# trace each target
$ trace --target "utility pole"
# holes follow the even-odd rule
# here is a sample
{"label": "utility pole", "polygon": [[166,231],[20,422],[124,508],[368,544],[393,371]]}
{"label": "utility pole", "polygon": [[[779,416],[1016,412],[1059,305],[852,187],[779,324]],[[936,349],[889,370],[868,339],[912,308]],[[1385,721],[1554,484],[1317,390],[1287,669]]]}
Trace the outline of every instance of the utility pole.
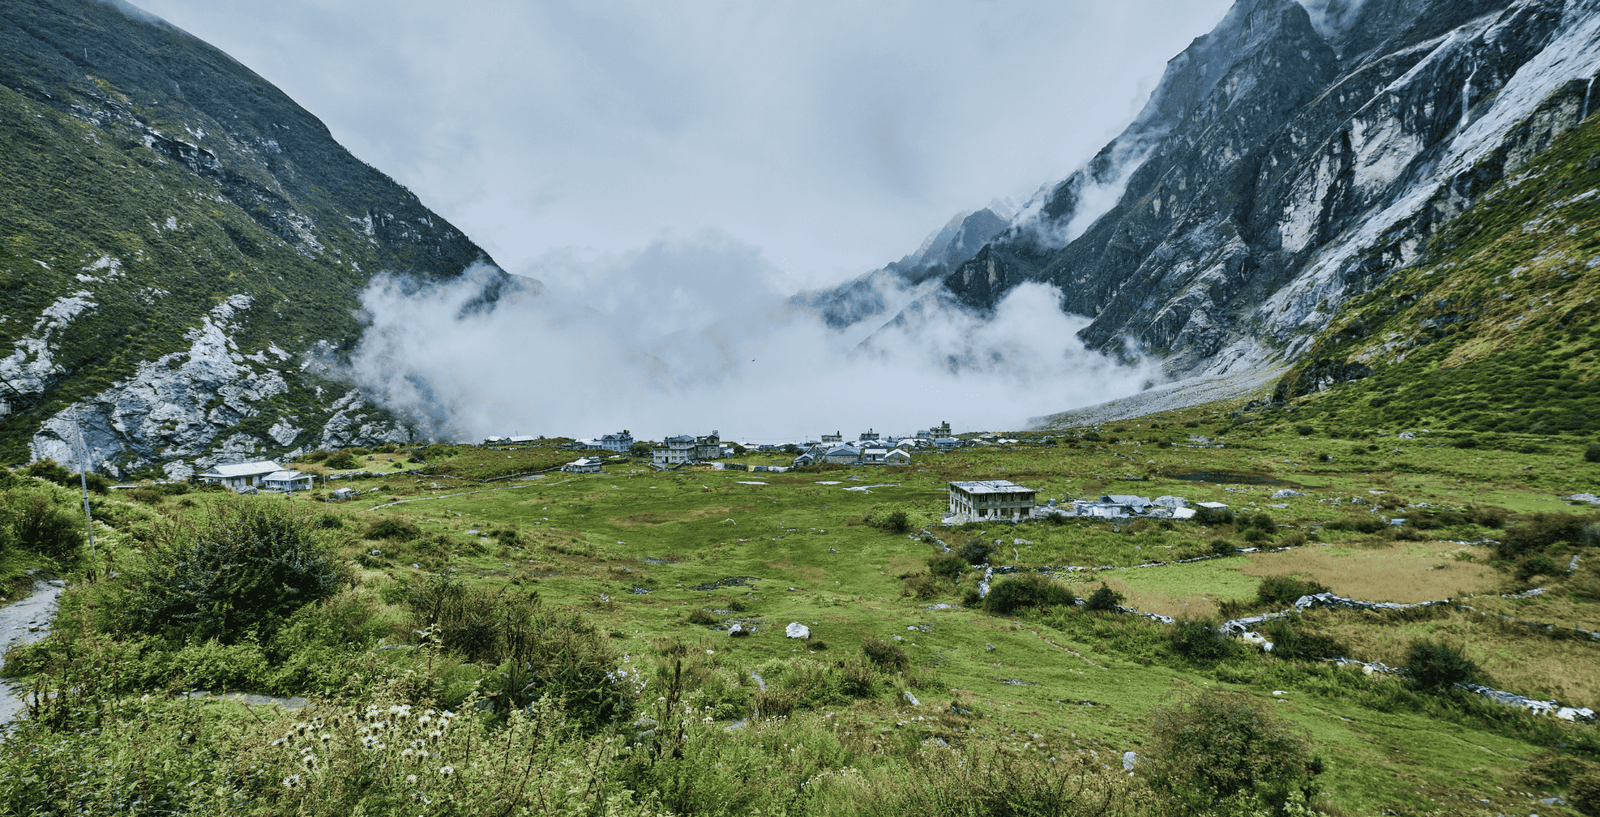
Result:
{"label": "utility pole", "polygon": [[75,416],[74,424],[78,445],[80,460],[80,479],[86,523],[87,540],[89,548],[89,571],[91,581],[95,576],[95,552],[89,496],[86,475],[88,466],[87,457],[87,450],[82,438],[80,421]]}

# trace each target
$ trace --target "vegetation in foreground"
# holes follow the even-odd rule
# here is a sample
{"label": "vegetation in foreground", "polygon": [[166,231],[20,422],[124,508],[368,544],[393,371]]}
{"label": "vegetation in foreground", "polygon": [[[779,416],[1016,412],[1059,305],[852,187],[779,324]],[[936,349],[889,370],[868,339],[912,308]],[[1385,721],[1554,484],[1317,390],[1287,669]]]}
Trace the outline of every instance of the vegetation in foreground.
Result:
{"label": "vegetation in foreground", "polygon": [[[1464,680],[1571,706],[1600,706],[1600,659],[1585,631],[1600,629],[1595,512],[1555,501],[1600,477],[1582,437],[1529,437],[1463,449],[1448,435],[1334,437],[1270,411],[1233,414],[1224,406],[1102,428],[1029,434],[1020,445],[923,456],[912,467],[811,473],[657,472],[617,459],[601,474],[540,473],[555,443],[505,452],[453,446],[373,454],[409,466],[347,481],[364,492],[347,504],[154,486],[92,494],[97,550],[87,553],[73,476],[44,463],[7,476],[4,565],[13,580],[42,568],[70,581],[51,637],[6,655],[6,674],[33,691],[30,716],[0,746],[0,797],[13,811],[39,813],[414,813],[910,814],[1495,813],[1589,809],[1600,752],[1594,726],[1527,714],[1455,687]],[[937,525],[950,479],[1011,478],[1058,499],[1122,492],[1225,501],[1232,511],[1206,520]],[[1371,601],[1456,601],[1377,614],[1312,609],[1259,628],[1276,646],[1270,654],[1218,630],[1220,618],[1274,611],[1321,590]],[[277,696],[297,709],[217,698],[234,691]],[[1331,657],[1386,663],[1404,671],[1370,674]],[[986,567],[999,570],[986,598],[975,589]],[[786,638],[791,621],[810,627],[809,639]],[[1175,616],[1164,625],[1121,608]],[[1183,725],[1219,725],[1210,737]]]}

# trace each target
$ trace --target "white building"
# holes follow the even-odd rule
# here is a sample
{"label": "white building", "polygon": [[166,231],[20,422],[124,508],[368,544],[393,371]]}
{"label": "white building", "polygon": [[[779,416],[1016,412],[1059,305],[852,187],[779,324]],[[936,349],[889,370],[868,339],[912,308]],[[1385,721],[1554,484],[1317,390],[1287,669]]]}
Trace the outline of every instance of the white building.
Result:
{"label": "white building", "polygon": [[585,457],[562,466],[562,470],[571,473],[598,473],[602,471],[602,462],[598,459]]}
{"label": "white building", "polygon": [[908,452],[901,448],[897,448],[884,455],[883,460],[884,464],[891,465],[909,465],[911,461],[911,457]]}
{"label": "white building", "polygon": [[236,491],[263,486],[263,480],[270,475],[286,471],[283,467],[274,461],[258,461],[258,462],[218,465],[206,472],[199,475],[200,479],[208,483],[218,483]]}
{"label": "white building", "polygon": [[600,446],[605,450],[620,453],[627,453],[635,441],[629,431],[625,429],[617,434],[608,434],[600,437]]}
{"label": "white building", "polygon": [[671,466],[687,463],[694,459],[696,439],[692,436],[686,435],[678,435],[665,438],[660,445],[652,450],[652,463],[656,465]]}
{"label": "white building", "polygon": [[1035,504],[1037,490],[1019,485],[1008,480],[949,482],[950,513],[956,517],[974,520],[985,519],[1009,519],[1018,520],[1031,518]]}
{"label": "white building", "polygon": [[286,492],[312,489],[314,485],[314,479],[312,475],[293,470],[279,470],[262,478],[261,485],[265,489]]}

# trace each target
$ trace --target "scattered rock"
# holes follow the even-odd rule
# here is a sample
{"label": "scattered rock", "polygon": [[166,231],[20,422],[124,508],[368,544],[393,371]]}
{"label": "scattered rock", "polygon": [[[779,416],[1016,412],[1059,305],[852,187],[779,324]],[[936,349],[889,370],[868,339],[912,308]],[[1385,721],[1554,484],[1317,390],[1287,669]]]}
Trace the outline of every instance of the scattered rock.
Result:
{"label": "scattered rock", "polygon": [[1569,501],[1576,502],[1582,502],[1594,505],[1600,505],[1600,497],[1590,493],[1577,493],[1565,498]]}
{"label": "scattered rock", "polygon": [[1136,752],[1130,750],[1122,754],[1122,762],[1124,770],[1132,770],[1140,760]]}
{"label": "scattered rock", "polygon": [[1297,497],[1303,497],[1307,494],[1290,489],[1282,489],[1275,492],[1271,495],[1271,499],[1277,499]]}
{"label": "scattered rock", "polygon": [[811,634],[810,628],[798,622],[792,622],[785,628],[785,633],[788,638],[809,639]]}
{"label": "scattered rock", "polygon": [[904,690],[903,695],[906,701],[913,706],[920,706],[920,702],[913,694],[910,690]]}

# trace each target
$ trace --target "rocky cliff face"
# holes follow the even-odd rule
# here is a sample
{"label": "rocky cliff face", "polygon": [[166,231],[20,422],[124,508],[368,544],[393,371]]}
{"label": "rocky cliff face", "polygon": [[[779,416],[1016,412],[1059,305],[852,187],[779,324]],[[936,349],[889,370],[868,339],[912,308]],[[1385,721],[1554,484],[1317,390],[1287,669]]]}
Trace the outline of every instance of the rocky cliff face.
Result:
{"label": "rocky cliff face", "polygon": [[1228,374],[1294,362],[1344,302],[1412,263],[1439,228],[1589,115],[1600,61],[1600,2],[1588,0],[1239,0],[1220,24],[1172,60],[1140,117],[1084,167],[1039,195],[1004,230],[944,277],[941,293],[980,311],[989,309],[1021,282],[1042,281],[1061,289],[1063,310],[1095,319],[1080,335],[1092,346],[1116,354],[1128,343],[1162,361],[1170,377]]}
{"label": "rocky cliff face", "polygon": [[235,457],[277,456],[298,449],[406,438],[406,428],[339,382],[339,362],[360,336],[357,296],[372,275],[387,271],[446,278],[485,258],[483,251],[391,179],[345,152],[317,119],[239,63],[174,27],[125,5],[91,0],[10,0],[0,10],[0,235],[0,413],[0,458],[10,462],[45,456],[76,463],[79,434],[93,466],[116,475],[162,464],[171,474]]}

